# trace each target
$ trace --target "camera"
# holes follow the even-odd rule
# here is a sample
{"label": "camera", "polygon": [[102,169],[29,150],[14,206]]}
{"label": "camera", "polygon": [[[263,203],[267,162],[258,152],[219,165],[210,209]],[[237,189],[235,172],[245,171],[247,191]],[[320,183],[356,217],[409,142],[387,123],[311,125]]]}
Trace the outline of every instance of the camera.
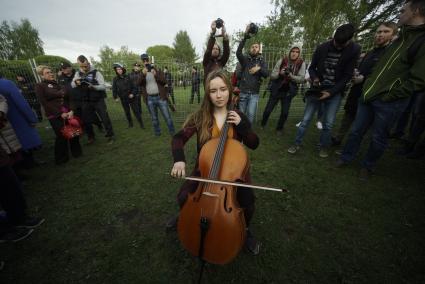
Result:
{"label": "camera", "polygon": [[223,23],[224,23],[222,19],[221,18],[217,18],[216,22],[215,20],[216,25],[216,29],[217,28],[219,29],[223,27]]}
{"label": "camera", "polygon": [[87,86],[91,85],[91,82],[86,78],[84,77],[80,79],[80,85],[83,86]]}
{"label": "camera", "polygon": [[284,73],[285,76],[289,76],[290,72],[291,73],[289,68],[285,68],[283,69]]}
{"label": "camera", "polygon": [[146,67],[148,72],[151,72],[152,68],[153,70],[153,65],[148,63],[144,65],[146,66],[144,67]]}
{"label": "camera", "polygon": [[250,23],[248,31],[249,34],[255,35],[258,31],[258,26],[254,23]]}

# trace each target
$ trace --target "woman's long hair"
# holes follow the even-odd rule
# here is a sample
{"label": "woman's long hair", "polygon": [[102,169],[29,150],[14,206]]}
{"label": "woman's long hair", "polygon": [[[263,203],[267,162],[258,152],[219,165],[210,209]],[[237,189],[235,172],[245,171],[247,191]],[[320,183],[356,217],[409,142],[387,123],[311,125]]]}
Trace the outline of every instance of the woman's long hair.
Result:
{"label": "woman's long hair", "polygon": [[228,109],[232,101],[231,94],[232,96],[232,86],[229,78],[227,74],[221,69],[211,72],[207,77],[205,83],[205,94],[200,109],[194,113],[190,115],[183,125],[183,127],[196,127],[197,131],[198,131],[199,143],[201,146],[207,142],[211,137],[211,131],[213,126],[214,118],[214,105],[211,100],[210,95],[210,84],[213,79],[217,78],[221,78],[225,83],[229,93],[229,99],[227,103]]}

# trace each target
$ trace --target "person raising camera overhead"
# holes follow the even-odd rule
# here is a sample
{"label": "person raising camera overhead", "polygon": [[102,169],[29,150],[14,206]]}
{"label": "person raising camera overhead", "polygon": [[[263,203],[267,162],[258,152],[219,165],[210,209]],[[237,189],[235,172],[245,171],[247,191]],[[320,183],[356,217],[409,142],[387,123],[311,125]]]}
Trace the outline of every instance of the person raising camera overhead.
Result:
{"label": "person raising camera overhead", "polygon": [[299,47],[292,47],[289,53],[289,55],[282,58],[277,61],[270,77],[271,79],[271,94],[264,111],[261,126],[265,126],[271,113],[278,102],[280,101],[281,105],[281,112],[276,129],[279,133],[283,130],[283,126],[287,119],[292,99],[297,93],[298,87],[297,83],[303,83],[305,75],[306,67],[305,62],[301,59],[300,54],[301,51]]}
{"label": "person raising camera overhead", "polygon": [[[211,23],[211,32],[203,59],[204,77],[204,84],[206,78],[208,74],[215,70],[223,68],[226,64],[229,58],[230,53],[229,40],[226,30],[224,22],[222,19],[219,18]],[[221,35],[220,35],[223,39],[223,52],[219,45],[216,41],[216,37],[215,35],[217,29],[221,29]]]}
{"label": "person raising camera overhead", "polygon": [[266,78],[268,76],[268,72],[266,63],[260,54],[260,45],[257,41],[252,44],[248,55],[243,55],[242,53],[246,40],[257,33],[258,28],[253,22],[246,27],[244,36],[237,49],[236,55],[241,66],[241,79],[239,85],[240,90],[239,101],[239,107],[242,112],[246,114],[251,124],[253,123],[259,98],[259,91],[262,78]]}

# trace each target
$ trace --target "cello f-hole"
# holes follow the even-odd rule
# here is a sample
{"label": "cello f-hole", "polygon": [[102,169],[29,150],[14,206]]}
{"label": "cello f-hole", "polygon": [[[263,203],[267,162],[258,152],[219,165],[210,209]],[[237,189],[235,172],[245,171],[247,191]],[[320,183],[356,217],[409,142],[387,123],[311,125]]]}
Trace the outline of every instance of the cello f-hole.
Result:
{"label": "cello f-hole", "polygon": [[225,186],[221,186],[223,187],[220,187],[220,189],[225,191],[224,200],[223,199],[224,211],[225,209],[226,213],[230,213],[232,211],[232,207],[229,207],[228,209],[227,204],[227,199],[228,191],[226,187]]}

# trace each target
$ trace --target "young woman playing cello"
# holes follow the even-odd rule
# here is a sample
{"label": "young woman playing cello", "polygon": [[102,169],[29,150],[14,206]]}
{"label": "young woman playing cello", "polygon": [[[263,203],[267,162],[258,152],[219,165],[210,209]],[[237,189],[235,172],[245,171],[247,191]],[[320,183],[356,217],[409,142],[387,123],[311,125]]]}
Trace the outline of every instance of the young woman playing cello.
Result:
{"label": "young woman playing cello", "polygon": [[[229,126],[228,137],[240,141],[250,149],[256,149],[259,144],[259,138],[252,130],[249,120],[245,115],[238,111],[229,110],[231,103],[231,94],[232,86],[228,77],[223,71],[220,70],[211,72],[205,81],[205,97],[199,110],[189,116],[182,128],[172,139],[172,152],[174,160],[174,164],[170,174],[174,177],[184,177],[186,173],[186,165],[184,151],[184,146],[189,139],[195,134],[197,135],[197,150],[198,156],[203,145],[211,139],[220,136],[220,131],[226,122],[230,124]],[[245,244],[245,248],[253,254],[258,254],[260,246],[248,228],[254,212],[255,206],[255,197],[251,188],[239,187],[237,190],[237,200],[240,206],[243,210],[247,229],[247,235]],[[178,203],[181,209],[186,201],[189,193],[195,192],[198,186],[198,181],[186,180],[182,186],[177,196]],[[195,167],[190,176],[200,176],[199,163],[198,158]],[[168,222],[167,227],[171,228],[176,226],[177,218],[174,218]],[[251,181],[250,175],[248,170],[243,180],[249,184]]]}

